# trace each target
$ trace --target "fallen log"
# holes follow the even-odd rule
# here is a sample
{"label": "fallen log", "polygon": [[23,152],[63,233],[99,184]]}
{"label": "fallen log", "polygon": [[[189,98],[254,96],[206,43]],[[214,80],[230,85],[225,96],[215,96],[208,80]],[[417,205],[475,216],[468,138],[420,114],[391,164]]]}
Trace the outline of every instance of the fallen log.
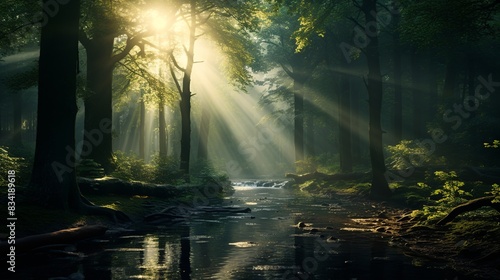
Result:
{"label": "fallen log", "polygon": [[18,253],[29,251],[36,248],[56,244],[71,244],[81,240],[97,237],[103,235],[107,231],[107,227],[96,225],[86,226],[75,228],[71,228],[43,234],[33,235],[21,238],[15,239],[15,245],[4,242],[0,242],[0,249],[4,251],[9,250],[11,246],[15,246],[15,252]]}
{"label": "fallen log", "polygon": [[455,219],[459,215],[468,212],[476,210],[482,207],[488,206],[493,208],[499,212],[500,212],[500,203],[494,203],[495,196],[487,196],[471,200],[467,202],[457,206],[451,210],[451,212],[444,218],[437,222],[437,225],[444,225],[450,222]]}

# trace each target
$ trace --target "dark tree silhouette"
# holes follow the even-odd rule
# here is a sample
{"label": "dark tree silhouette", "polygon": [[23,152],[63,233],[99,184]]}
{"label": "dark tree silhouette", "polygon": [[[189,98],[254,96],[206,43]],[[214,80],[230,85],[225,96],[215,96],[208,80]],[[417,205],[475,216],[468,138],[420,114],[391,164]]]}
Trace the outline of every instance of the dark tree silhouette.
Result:
{"label": "dark tree silhouette", "polygon": [[[38,99],[38,123],[36,147],[31,182],[31,186],[37,190],[41,204],[46,207],[74,211],[85,214],[102,214],[107,215],[115,219],[129,219],[122,213],[110,209],[95,206],[83,197],[76,182],[75,165],[75,122],[77,110],[76,97],[76,82],[78,54],[78,37],[80,0],[73,0],[59,7],[59,12],[48,20],[42,28],[41,34],[39,66]],[[43,0],[44,4],[49,0]]]}

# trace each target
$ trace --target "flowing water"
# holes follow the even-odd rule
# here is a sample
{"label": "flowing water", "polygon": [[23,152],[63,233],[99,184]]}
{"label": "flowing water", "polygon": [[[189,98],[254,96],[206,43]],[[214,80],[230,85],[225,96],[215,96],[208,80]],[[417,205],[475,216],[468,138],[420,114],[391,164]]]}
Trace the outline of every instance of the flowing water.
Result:
{"label": "flowing water", "polygon": [[[441,264],[420,262],[404,255],[400,249],[391,246],[389,241],[354,222],[352,212],[366,206],[356,205],[347,200],[299,197],[287,190],[277,187],[257,187],[251,182],[235,184],[235,193],[224,200],[226,204],[252,208],[252,213],[210,213],[194,216],[189,222],[172,226],[164,226],[151,230],[123,234],[100,240],[88,242],[80,245],[77,251],[82,252],[73,256],[53,256],[49,262],[40,261],[18,274],[23,279],[107,279],[393,279],[464,279],[454,272],[440,268]],[[302,221],[306,227],[297,226]]]}

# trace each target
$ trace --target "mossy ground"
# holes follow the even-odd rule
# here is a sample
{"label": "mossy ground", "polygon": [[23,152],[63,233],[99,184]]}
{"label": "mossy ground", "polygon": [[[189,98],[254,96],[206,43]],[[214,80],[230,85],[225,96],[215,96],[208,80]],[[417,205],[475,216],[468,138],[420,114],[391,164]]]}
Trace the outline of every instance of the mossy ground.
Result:
{"label": "mossy ground", "polygon": [[[16,225],[16,238],[30,235],[54,231],[77,226],[99,224],[111,227],[118,226],[108,219],[102,216],[82,215],[69,211],[65,211],[49,209],[44,208],[36,204],[33,200],[24,195],[26,189],[19,187],[16,194],[16,201],[15,217],[17,218]],[[103,206],[124,212],[135,222],[141,222],[145,215],[158,211],[168,206],[183,203],[189,204],[193,199],[191,194],[186,194],[181,197],[169,198],[159,198],[151,196],[141,196],[133,195],[127,196],[105,195],[86,195],[87,199],[99,206]],[[8,214],[7,207],[7,193],[6,188],[0,188],[0,204],[4,206],[0,213],[0,219],[5,222]],[[8,236],[7,227],[0,227],[0,241]]]}
{"label": "mossy ground", "polygon": [[[466,274],[478,279],[500,279],[491,275],[497,275],[500,269],[500,214],[494,210],[485,208],[462,214],[453,221],[443,227],[435,227],[436,219],[427,219],[430,217],[423,214],[425,206],[431,206],[436,205],[439,198],[432,194],[433,190],[440,187],[440,183],[426,178],[411,178],[413,179],[389,184],[393,195],[384,202],[370,201],[370,205],[377,205],[371,215],[375,218],[379,218],[379,212],[388,213],[388,216],[380,226],[384,227],[388,230],[381,233],[388,236],[396,243],[400,240],[399,245],[411,255],[429,259],[438,259],[448,262],[450,266]],[[310,180],[294,186],[295,190],[315,196],[335,197],[337,195],[352,196],[352,201],[369,200],[370,183],[365,177],[358,180],[331,181],[315,180]],[[482,197],[492,186],[478,182],[466,182],[464,189],[472,193],[474,197]],[[418,182],[428,182],[429,187],[424,187]],[[452,207],[444,210],[442,215],[446,215]],[[375,229],[373,231],[378,234],[382,234]]]}

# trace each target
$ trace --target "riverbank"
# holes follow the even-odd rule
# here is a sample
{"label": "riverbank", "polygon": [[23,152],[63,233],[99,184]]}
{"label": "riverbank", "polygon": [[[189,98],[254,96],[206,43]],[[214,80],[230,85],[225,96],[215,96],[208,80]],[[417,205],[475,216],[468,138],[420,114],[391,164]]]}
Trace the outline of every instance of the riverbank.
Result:
{"label": "riverbank", "polygon": [[[68,228],[80,227],[87,225],[100,225],[110,228],[129,226],[133,224],[141,223],[146,215],[160,211],[166,207],[181,205],[208,205],[216,204],[228,193],[232,193],[231,181],[217,182],[206,182],[202,185],[161,185],[138,182],[130,182],[108,177],[107,178],[95,179],[79,178],[78,182],[82,193],[87,199],[96,205],[120,211],[128,215],[132,222],[128,224],[118,224],[103,216],[87,215],[82,215],[69,211],[64,211],[43,208],[37,204],[36,197],[29,195],[29,189],[22,186],[18,187],[15,200],[16,238],[55,231]],[[7,189],[0,189],[0,204],[7,208]],[[3,227],[0,231],[0,240],[5,241],[10,233]],[[7,218],[7,211],[2,211],[0,217],[4,222]]]}
{"label": "riverbank", "polygon": [[383,238],[387,239],[390,245],[401,248],[406,254],[420,260],[422,264],[436,262],[445,263],[447,267],[451,268],[473,279],[500,279],[500,215],[495,210],[483,209],[465,214],[442,226],[437,226],[435,220],[428,221],[422,218],[422,213],[425,204],[433,202],[429,199],[429,192],[417,186],[417,181],[403,182],[392,185],[393,196],[384,202],[371,200],[369,196],[369,181],[366,176],[358,176],[354,179],[338,180],[333,183],[328,180],[313,178],[304,181],[299,184],[294,184],[292,188],[299,192],[314,196],[331,197],[344,197],[356,205],[365,205],[369,207],[359,207],[360,211],[354,215],[352,222],[358,226],[364,227]]}

